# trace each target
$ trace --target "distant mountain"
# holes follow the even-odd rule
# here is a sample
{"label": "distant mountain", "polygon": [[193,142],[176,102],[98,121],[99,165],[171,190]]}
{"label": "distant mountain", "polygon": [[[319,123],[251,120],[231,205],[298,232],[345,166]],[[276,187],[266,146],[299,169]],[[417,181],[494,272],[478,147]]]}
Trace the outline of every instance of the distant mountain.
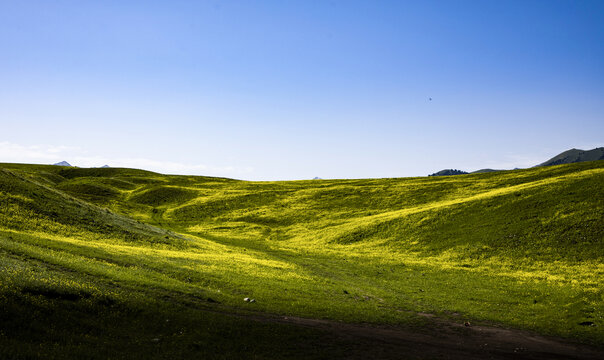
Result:
{"label": "distant mountain", "polygon": [[472,174],[481,173],[485,173],[501,171],[503,170],[499,170],[487,168],[486,169],[482,169],[471,172]]}
{"label": "distant mountain", "polygon": [[53,165],[60,166],[72,166],[72,165],[65,161],[61,161],[61,162],[53,164]]}
{"label": "distant mountain", "polygon": [[314,177],[313,180],[322,180],[322,178],[318,177]]}
{"label": "distant mountain", "polygon": [[445,169],[438,172],[434,173],[428,176],[440,176],[457,175],[468,174],[468,172],[463,171],[455,169]]}
{"label": "distant mountain", "polygon": [[[572,149],[565,151],[543,163],[535,166],[549,166],[572,163],[588,161],[604,160],[604,146],[590,150]],[[455,169],[446,169],[430,175],[428,176],[442,176],[455,175],[468,174],[468,172]],[[473,174],[495,172],[500,170],[487,168],[470,172]],[[517,170],[520,168],[516,168],[513,170]]]}
{"label": "distant mountain", "polygon": [[573,149],[563,152],[560,154],[537,166],[549,166],[556,165],[573,163],[587,161],[593,161],[600,160],[604,159],[604,147],[600,147],[588,151],[577,149]]}
{"label": "distant mountain", "polygon": [[108,165],[104,165],[100,168],[110,168],[110,166]]}

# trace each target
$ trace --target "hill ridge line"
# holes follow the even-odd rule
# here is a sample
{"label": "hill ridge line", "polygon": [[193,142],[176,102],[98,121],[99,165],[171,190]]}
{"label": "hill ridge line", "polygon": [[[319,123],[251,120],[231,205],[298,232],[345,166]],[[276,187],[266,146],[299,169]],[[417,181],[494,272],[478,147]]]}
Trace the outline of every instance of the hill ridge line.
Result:
{"label": "hill ridge line", "polygon": [[[395,210],[373,215],[366,216],[367,221],[373,221],[369,224],[365,224],[359,225],[348,231],[356,231],[398,218],[427,211],[449,207],[474,201],[506,195],[517,191],[529,189],[541,186],[547,184],[551,184],[574,178],[578,178],[593,174],[604,173],[604,169],[590,169],[571,174],[566,174],[554,177],[532,181],[516,185],[509,186],[502,188],[497,188],[463,198],[457,198],[448,200],[444,200],[436,203],[430,203],[410,208]],[[333,227],[340,227],[351,226],[350,222],[338,225]]]}

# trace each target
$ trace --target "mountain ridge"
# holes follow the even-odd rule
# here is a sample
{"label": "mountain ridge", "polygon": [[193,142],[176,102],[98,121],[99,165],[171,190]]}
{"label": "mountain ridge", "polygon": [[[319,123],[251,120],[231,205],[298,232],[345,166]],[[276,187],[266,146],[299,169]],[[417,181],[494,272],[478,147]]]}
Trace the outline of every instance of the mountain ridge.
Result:
{"label": "mountain ridge", "polygon": [[565,164],[587,161],[595,161],[604,159],[604,147],[600,147],[590,150],[583,150],[574,148],[563,152],[542,163],[536,166],[549,166]]}
{"label": "mountain ridge", "polygon": [[[598,147],[591,150],[583,150],[574,148],[565,151],[540,164],[533,166],[536,167],[560,165],[588,161],[604,160],[604,147]],[[454,169],[445,169],[429,175],[430,176],[444,176],[468,174],[466,171]],[[474,171],[468,173],[472,174],[494,172],[504,170],[496,169],[491,169],[487,168]],[[518,168],[513,169],[517,170]]]}

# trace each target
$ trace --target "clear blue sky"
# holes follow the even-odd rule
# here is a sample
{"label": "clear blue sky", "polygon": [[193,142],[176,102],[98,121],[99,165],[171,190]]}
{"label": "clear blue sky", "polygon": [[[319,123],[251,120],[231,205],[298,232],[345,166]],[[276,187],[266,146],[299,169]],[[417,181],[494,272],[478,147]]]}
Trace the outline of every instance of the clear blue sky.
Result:
{"label": "clear blue sky", "polygon": [[256,180],[288,179],[394,177],[426,175],[444,168],[462,169],[531,167],[566,149],[604,146],[604,1],[490,1],[90,1],[0,1],[0,162],[53,163],[64,159],[77,166],[131,166],[164,172],[222,176]]}

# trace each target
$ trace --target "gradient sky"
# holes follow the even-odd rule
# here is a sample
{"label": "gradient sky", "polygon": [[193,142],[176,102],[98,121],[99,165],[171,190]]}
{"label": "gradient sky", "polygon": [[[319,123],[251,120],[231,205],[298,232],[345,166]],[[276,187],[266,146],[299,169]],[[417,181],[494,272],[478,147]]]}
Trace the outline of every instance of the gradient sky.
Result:
{"label": "gradient sky", "polygon": [[604,1],[490,1],[116,1],[0,1],[0,162],[52,163],[65,160],[76,166],[128,166],[170,173],[222,176],[254,180],[422,176],[446,168],[464,169],[530,167],[572,147],[588,149],[604,145]]}

